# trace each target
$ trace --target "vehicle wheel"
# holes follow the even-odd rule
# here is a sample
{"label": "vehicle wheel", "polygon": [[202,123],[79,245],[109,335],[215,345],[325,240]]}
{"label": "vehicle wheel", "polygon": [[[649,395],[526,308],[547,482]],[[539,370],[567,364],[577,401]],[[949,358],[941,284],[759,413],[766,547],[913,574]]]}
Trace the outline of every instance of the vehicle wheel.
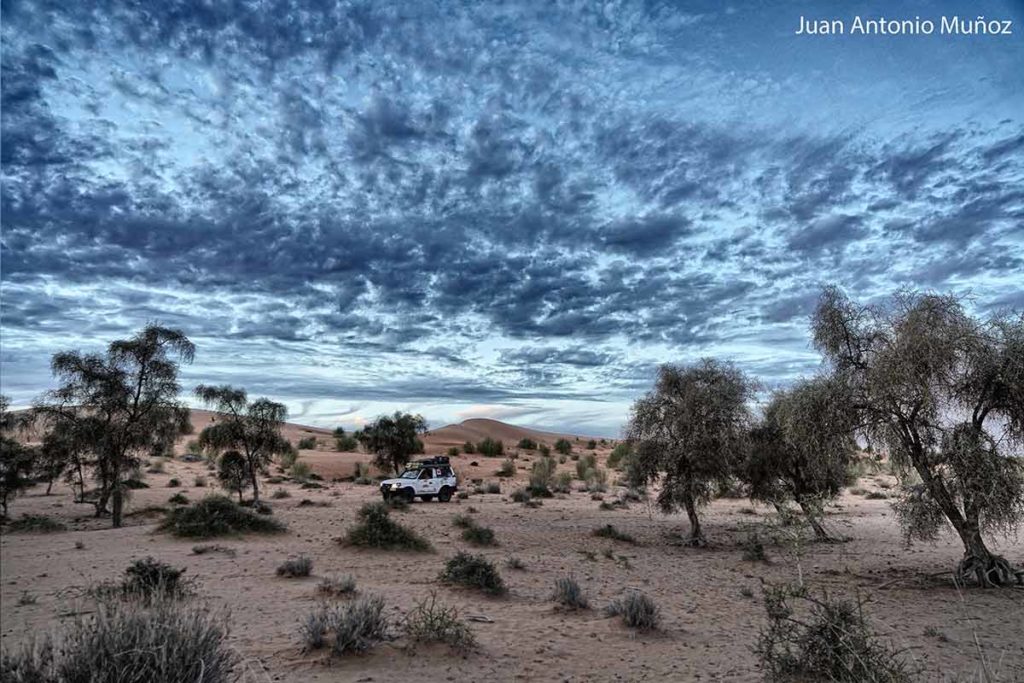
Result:
{"label": "vehicle wheel", "polygon": [[406,488],[401,491],[401,496],[405,503],[410,504],[413,502],[415,496],[413,488]]}
{"label": "vehicle wheel", "polygon": [[434,496],[432,495],[421,495],[420,497],[422,501],[426,502],[430,502],[432,501]]}
{"label": "vehicle wheel", "polygon": [[450,501],[452,496],[452,488],[445,486],[439,492],[438,497],[439,501],[445,503]]}

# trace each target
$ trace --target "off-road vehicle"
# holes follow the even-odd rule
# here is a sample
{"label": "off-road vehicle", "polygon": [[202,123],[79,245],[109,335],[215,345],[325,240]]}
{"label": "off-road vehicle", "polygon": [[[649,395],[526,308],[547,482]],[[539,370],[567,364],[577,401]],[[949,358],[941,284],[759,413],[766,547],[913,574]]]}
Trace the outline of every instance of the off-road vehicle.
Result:
{"label": "off-road vehicle", "polygon": [[440,502],[449,502],[457,490],[457,479],[447,456],[439,456],[434,458],[413,462],[407,468],[399,477],[382,481],[380,485],[381,494],[385,501],[393,497],[399,497],[410,503],[416,496],[429,503],[436,496]]}

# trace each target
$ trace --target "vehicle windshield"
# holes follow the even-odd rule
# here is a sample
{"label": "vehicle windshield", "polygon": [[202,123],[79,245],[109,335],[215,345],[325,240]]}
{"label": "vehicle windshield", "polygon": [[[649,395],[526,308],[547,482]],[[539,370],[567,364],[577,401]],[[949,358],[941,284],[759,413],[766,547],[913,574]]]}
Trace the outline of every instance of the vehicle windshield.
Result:
{"label": "vehicle windshield", "polygon": [[411,469],[404,471],[400,478],[405,479],[415,479],[418,477],[419,469]]}

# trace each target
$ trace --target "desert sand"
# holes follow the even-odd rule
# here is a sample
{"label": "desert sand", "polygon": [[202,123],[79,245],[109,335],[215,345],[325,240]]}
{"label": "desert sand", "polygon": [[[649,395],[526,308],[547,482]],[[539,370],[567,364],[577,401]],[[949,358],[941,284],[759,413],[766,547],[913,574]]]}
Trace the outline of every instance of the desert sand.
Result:
{"label": "desert sand", "polygon": [[[8,648],[85,610],[81,589],[119,575],[131,560],[150,556],[184,568],[197,583],[199,601],[230,612],[232,643],[246,663],[246,681],[604,681],[761,680],[753,645],[764,620],[761,583],[803,580],[813,588],[864,599],[871,622],[925,672],[925,680],[982,680],[982,656],[1001,681],[1024,680],[1024,589],[957,590],[949,573],[962,553],[957,539],[947,535],[934,545],[905,546],[887,502],[847,493],[829,510],[827,525],[846,542],[767,545],[768,563],[743,560],[742,542],[753,528],[764,530],[774,518],[770,510],[739,499],[720,499],[705,510],[703,520],[710,547],[690,549],[679,542],[687,527],[684,515],[663,515],[645,501],[607,512],[586,491],[557,496],[532,509],[511,501],[508,494],[525,482],[534,453],[520,452],[515,480],[495,477],[501,459],[461,455],[453,460],[468,499],[414,504],[395,517],[431,540],[436,551],[428,554],[358,550],[335,542],[353,522],[362,503],[379,500],[377,488],[334,479],[351,476],[355,463],[370,460],[365,453],[335,453],[327,430],[289,424],[285,437],[317,436],[322,442],[299,457],[324,478],[323,489],[305,490],[298,483],[264,484],[263,493],[289,532],[276,536],[249,536],[212,540],[236,553],[192,554],[197,542],[156,532],[160,514],[132,514],[122,529],[111,529],[109,519],[93,519],[90,506],[75,505],[66,486],[57,486],[48,497],[40,485],[12,502],[10,515],[44,514],[68,524],[68,531],[47,534],[5,533],[0,540],[2,643]],[[471,625],[481,647],[466,657],[449,655],[443,646],[411,648],[401,638],[381,645],[365,655],[330,660],[325,653],[304,653],[298,637],[299,621],[322,602],[315,589],[321,576],[354,575],[360,593],[382,595],[395,621],[435,590],[439,601],[456,606],[462,617],[484,617]],[[180,490],[193,501],[219,489],[205,462],[167,461],[164,473],[145,475],[150,488],[133,491],[130,510],[169,505],[168,498]],[[464,548],[488,556],[500,568],[510,593],[494,599],[440,584],[437,578],[447,558]],[[425,438],[428,454],[489,435],[513,446],[523,435],[552,444],[557,436],[486,420],[473,420],[433,431]],[[634,587],[650,595],[663,611],[662,631],[638,636],[601,612],[604,605]],[[558,610],[549,599],[555,579],[571,575],[581,583],[594,608],[575,612]],[[463,542],[451,519],[462,512],[495,531],[500,546],[475,550]],[[278,579],[274,570],[284,559],[303,554],[313,559],[313,577]],[[994,547],[1018,565],[1024,564],[1024,541],[994,538]],[[636,545],[591,536],[593,529],[609,523],[637,538]],[[885,492],[895,480],[882,474],[865,477],[860,489]],[[501,482],[501,494],[472,493],[474,479]],[[525,571],[504,567],[512,555],[526,563]],[[211,414],[196,410],[194,425],[200,430]],[[570,435],[576,452],[585,452],[586,438]],[[610,451],[610,442],[595,451],[602,465]],[[288,490],[290,498],[269,499],[276,489]],[[612,500],[618,488],[611,483],[604,499]],[[181,488],[168,488],[171,477],[182,481]],[[197,475],[207,478],[205,487],[194,486]],[[572,460],[558,467],[573,470]]]}

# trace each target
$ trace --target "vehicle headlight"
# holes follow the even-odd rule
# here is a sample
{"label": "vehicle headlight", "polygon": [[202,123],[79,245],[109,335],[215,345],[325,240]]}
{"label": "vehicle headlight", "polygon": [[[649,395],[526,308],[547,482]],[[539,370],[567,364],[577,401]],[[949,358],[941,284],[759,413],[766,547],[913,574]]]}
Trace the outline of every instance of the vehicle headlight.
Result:
{"label": "vehicle headlight", "polygon": [[396,483],[392,483],[390,486],[391,489],[394,490],[399,488],[399,485]]}

